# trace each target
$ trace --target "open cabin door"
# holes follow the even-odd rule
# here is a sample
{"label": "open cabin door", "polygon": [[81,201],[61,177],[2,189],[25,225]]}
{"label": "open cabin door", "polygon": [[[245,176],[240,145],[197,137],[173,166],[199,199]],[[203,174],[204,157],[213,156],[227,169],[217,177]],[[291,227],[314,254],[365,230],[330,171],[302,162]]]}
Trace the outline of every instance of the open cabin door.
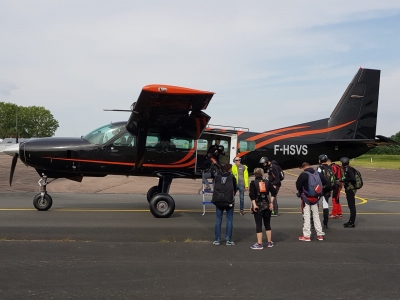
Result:
{"label": "open cabin door", "polygon": [[238,131],[248,131],[248,128],[242,128],[209,124],[200,137],[197,141],[196,160],[196,165],[195,172],[200,173],[202,172],[207,152],[210,146],[215,144],[215,140],[218,138],[221,140],[220,145],[224,146],[225,155],[220,155],[219,160],[220,164],[223,165],[227,163],[233,164],[233,160],[237,154],[238,138]]}

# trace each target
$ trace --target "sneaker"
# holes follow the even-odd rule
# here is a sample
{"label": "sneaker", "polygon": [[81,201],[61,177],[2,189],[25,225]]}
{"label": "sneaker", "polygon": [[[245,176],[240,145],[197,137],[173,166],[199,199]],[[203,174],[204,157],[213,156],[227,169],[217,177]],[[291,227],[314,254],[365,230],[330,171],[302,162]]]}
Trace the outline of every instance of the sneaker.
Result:
{"label": "sneaker", "polygon": [[338,218],[340,219],[344,217],[341,215],[337,215],[337,219]]}
{"label": "sneaker", "polygon": [[270,248],[272,248],[274,245],[275,244],[271,241],[270,243],[269,241],[267,247]]}
{"label": "sneaker", "polygon": [[227,240],[226,243],[227,246],[234,246],[235,244],[233,241],[229,240]]}
{"label": "sneaker", "polygon": [[215,241],[214,240],[213,245],[219,246],[220,245],[220,241]]}
{"label": "sneaker", "polygon": [[244,215],[244,211],[242,210],[240,210],[240,215]]}
{"label": "sneaker", "polygon": [[338,217],[338,215],[331,215],[327,218],[332,219],[337,219]]}
{"label": "sneaker", "polygon": [[272,211],[271,214],[272,217],[277,217],[278,216],[278,212],[276,212]]}
{"label": "sneaker", "polygon": [[323,227],[325,229],[329,229],[328,225],[326,224],[324,224]]}
{"label": "sneaker", "polygon": [[311,241],[310,237],[300,236],[299,239],[299,241],[303,241],[310,242]]}
{"label": "sneaker", "polygon": [[323,241],[324,239],[325,238],[321,235],[317,236],[317,238],[319,241]]}
{"label": "sneaker", "polygon": [[261,244],[256,243],[250,247],[251,249],[256,250],[262,250],[263,249],[263,245]]}
{"label": "sneaker", "polygon": [[351,222],[348,222],[342,225],[344,225],[344,228],[355,228],[355,224]]}
{"label": "sneaker", "polygon": [[204,192],[211,193],[212,192],[211,188],[206,188],[205,187]]}

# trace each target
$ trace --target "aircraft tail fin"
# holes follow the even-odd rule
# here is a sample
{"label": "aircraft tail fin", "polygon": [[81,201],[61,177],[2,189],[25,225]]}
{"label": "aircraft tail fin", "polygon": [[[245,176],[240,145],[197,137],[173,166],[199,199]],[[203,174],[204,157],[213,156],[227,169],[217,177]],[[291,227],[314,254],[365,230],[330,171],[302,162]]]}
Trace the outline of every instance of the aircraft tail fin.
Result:
{"label": "aircraft tail fin", "polygon": [[341,129],[332,131],[328,138],[329,139],[375,139],[376,131],[377,115],[379,94],[380,70],[366,69],[360,68],[347,88],[331,115],[328,121],[328,127],[333,127],[342,125],[348,123],[348,125],[341,128]]}

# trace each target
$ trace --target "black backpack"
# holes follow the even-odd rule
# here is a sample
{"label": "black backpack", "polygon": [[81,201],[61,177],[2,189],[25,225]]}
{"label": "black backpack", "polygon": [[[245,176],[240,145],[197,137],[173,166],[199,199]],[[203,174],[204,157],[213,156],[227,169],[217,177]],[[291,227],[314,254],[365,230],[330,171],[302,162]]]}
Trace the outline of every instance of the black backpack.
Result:
{"label": "black backpack", "polygon": [[235,180],[231,174],[225,175],[227,174],[216,174],[214,181],[214,188],[211,202],[219,208],[222,209],[227,209],[233,207],[234,203],[234,189],[233,180]]}
{"label": "black backpack", "polygon": [[261,180],[255,180],[253,181],[257,192],[257,198],[256,203],[259,203],[265,201],[269,202],[268,196],[269,190],[269,182],[267,179],[263,179]]}
{"label": "black backpack", "polygon": [[355,185],[354,183],[354,187],[357,191],[357,189],[361,189],[363,186],[363,180],[360,172],[354,168],[352,167],[351,167],[353,170],[356,180]]}
{"label": "black backpack", "polygon": [[324,187],[324,190],[327,191],[332,191],[336,186],[336,177],[334,173],[332,168],[330,166],[322,164],[320,167],[322,170],[322,172],[327,181],[327,183]]}
{"label": "black backpack", "polygon": [[[285,177],[285,175],[283,171],[280,166],[276,163],[271,163],[276,166],[278,170],[279,176],[280,181],[283,181]],[[272,173],[273,175],[273,172]]]}

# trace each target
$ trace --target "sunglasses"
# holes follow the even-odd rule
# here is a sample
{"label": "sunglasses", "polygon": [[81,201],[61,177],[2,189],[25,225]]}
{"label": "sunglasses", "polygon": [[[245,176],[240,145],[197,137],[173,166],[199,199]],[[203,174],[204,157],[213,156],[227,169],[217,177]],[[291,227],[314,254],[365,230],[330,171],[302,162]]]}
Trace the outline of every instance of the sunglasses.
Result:
{"label": "sunglasses", "polygon": [[241,161],[238,159],[236,160],[234,161]]}

